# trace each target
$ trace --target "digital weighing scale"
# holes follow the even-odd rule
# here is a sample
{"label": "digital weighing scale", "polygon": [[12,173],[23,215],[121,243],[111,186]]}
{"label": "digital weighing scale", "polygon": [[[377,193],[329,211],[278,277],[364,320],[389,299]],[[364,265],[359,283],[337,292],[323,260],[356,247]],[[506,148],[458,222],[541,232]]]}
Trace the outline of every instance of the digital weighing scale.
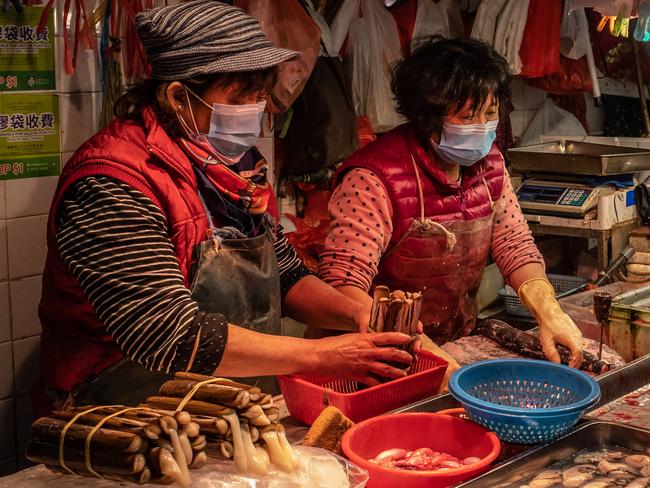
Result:
{"label": "digital weighing scale", "polygon": [[650,150],[561,140],[542,144],[512,149],[508,152],[512,167],[527,177],[516,192],[524,215],[529,222],[547,226],[574,227],[596,230],[607,230],[618,224],[636,219],[637,215],[634,199],[633,186],[606,184],[609,179],[621,182],[621,175],[629,175],[626,179],[630,181],[635,172],[650,169]]}

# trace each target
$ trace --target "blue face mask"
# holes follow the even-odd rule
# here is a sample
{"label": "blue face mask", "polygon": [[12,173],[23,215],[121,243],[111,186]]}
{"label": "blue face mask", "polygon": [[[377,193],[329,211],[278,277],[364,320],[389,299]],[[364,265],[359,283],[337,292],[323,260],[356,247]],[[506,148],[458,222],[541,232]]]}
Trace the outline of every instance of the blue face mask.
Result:
{"label": "blue face mask", "polygon": [[187,90],[205,105],[211,109],[211,116],[209,132],[207,134],[198,132],[195,121],[193,120],[195,131],[192,135],[197,140],[209,143],[219,154],[236,162],[249,150],[254,146],[257,141],[260,131],[262,118],[266,103],[265,101],[251,104],[237,105],[222,104],[214,103],[210,105],[187,88]]}
{"label": "blue face mask", "polygon": [[458,124],[444,124],[439,144],[432,142],[434,150],[446,162],[463,166],[470,166],[482,159],[488,154],[496,138],[496,130],[498,123],[498,119],[484,124],[470,124],[466,125]]}

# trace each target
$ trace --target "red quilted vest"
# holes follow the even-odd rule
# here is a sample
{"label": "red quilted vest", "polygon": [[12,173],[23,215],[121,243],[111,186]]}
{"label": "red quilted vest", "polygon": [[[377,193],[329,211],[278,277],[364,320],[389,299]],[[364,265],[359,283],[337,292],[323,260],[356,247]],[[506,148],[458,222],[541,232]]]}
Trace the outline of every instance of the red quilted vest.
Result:
{"label": "red quilted vest", "polygon": [[[191,282],[190,274],[195,246],[207,238],[208,224],[204,208],[198,195],[196,178],[190,161],[184,152],[166,133],[150,110],[144,110],[142,122],[117,120],[83,144],[63,169],[50,211],[47,230],[48,253],[43,278],[43,289],[39,312],[42,327],[41,342],[41,382],[57,390],[68,392],[121,359],[124,354],[105,329],[77,281],[64,264],[57,249],[56,236],[56,219],[58,208],[68,188],[77,181],[87,176],[107,176],[124,182],[141,192],[157,204],[166,218],[169,233],[186,286]],[[269,201],[269,209],[273,214],[274,202]]]}
{"label": "red quilted vest", "polygon": [[[420,201],[413,159],[417,164],[422,186],[424,205],[424,216],[440,223],[453,222],[470,222],[489,217],[492,213],[492,203],[500,198],[503,188],[505,171],[503,157],[494,145],[486,158],[467,168],[463,168],[462,184],[450,184],[439,165],[417,140],[406,124],[387,133],[355,153],[339,169],[335,180],[338,185],[344,173],[352,168],[361,167],[369,169],[381,179],[387,191],[393,210],[391,242],[379,265],[379,272],[373,284],[384,284],[394,289],[409,291],[429,290],[436,293],[436,300],[442,303],[424,303],[423,322],[428,308],[432,310],[441,307],[450,309],[442,317],[444,323],[430,324],[425,323],[425,331],[431,334],[433,339],[443,342],[468,331],[472,327],[475,304],[473,294],[478,286],[477,278],[467,278],[467,282],[451,288],[447,294],[443,292],[449,285],[447,276],[454,271],[444,268],[450,264],[439,258],[445,250],[435,250],[422,244],[420,239],[403,239],[414,219],[419,219],[421,215]],[[460,258],[480,281],[480,273],[489,253],[490,230],[488,230],[466,259]],[[434,269],[417,265],[415,259],[427,260],[431,255],[439,261]],[[399,252],[391,252],[399,242]]]}

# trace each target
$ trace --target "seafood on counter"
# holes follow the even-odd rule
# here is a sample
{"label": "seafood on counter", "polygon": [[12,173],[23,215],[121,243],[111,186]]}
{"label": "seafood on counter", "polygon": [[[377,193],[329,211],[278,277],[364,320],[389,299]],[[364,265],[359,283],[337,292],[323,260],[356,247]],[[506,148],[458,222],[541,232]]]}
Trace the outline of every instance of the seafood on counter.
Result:
{"label": "seafood on counter", "polygon": [[71,407],[52,412],[50,416],[37,419],[31,427],[32,438],[26,449],[26,457],[36,463],[42,463],[52,471],[141,484],[147,483],[170,484],[176,482],[182,486],[190,486],[189,469],[198,469],[207,462],[205,437],[199,426],[188,412],[146,408],[131,408],[111,406],[86,407]]}
{"label": "seafood on counter", "polygon": [[390,291],[388,287],[384,286],[377,286],[374,291],[369,324],[369,329],[375,332],[399,332],[410,335],[416,334],[420,314],[422,305],[422,294],[418,292],[414,293],[398,290]]}
{"label": "seafood on counter", "polygon": [[591,449],[581,451],[568,460],[564,460],[535,475],[526,482],[513,485],[522,488],[605,488],[609,487],[640,488],[650,488],[650,453],[635,452],[617,448],[604,448],[595,450]]}
{"label": "seafood on counter", "polygon": [[[517,329],[502,321],[494,319],[488,319],[478,322],[475,332],[483,336],[493,340],[503,347],[510,350],[515,351],[524,356],[535,359],[545,359],[545,355],[542,349],[541,343],[538,337],[532,334]],[[580,369],[597,374],[603,373],[613,369],[612,365],[602,360],[587,351],[583,351],[583,362]],[[562,345],[558,345],[557,348],[563,363],[568,364],[571,354],[570,350]]]}
{"label": "seafood on counter", "polygon": [[25,455],[35,463],[45,464],[53,471],[142,484],[149,483],[170,484],[175,482],[184,487],[191,486],[189,470],[201,467],[207,463],[209,456],[232,461],[238,472],[264,476],[272,465],[287,473],[295,472],[300,466],[300,460],[286,437],[284,428],[279,421],[279,408],[273,404],[272,397],[256,387],[214,377],[179,372],[174,379],[163,384],[157,396],[150,397],[140,407],[108,406],[69,407],[39,419],[32,426],[32,438]]}
{"label": "seafood on counter", "polygon": [[382,467],[389,468],[411,470],[424,471],[447,470],[459,468],[463,466],[474,464],[480,461],[480,458],[475,457],[471,457],[460,459],[446,453],[436,452],[428,448],[425,447],[409,451],[399,448],[394,448],[382,451],[369,461]]}
{"label": "seafood on counter", "polygon": [[271,464],[286,472],[296,471],[301,462],[287,439],[285,430],[279,420],[279,408],[273,403],[271,395],[263,392],[257,387],[240,383],[225,379],[185,372],[177,372],[174,379],[166,382],[160,387],[158,395],[147,398],[145,406],[175,410],[181,407],[192,415],[195,422],[200,426],[206,442],[205,451],[210,456],[227,460],[232,459],[239,472],[263,476],[267,473]]}
{"label": "seafood on counter", "polygon": [[609,421],[631,425],[646,429],[650,429],[650,385],[645,385],[635,391],[616,399],[605,405],[589,413],[588,417],[604,421]]}
{"label": "seafood on counter", "polygon": [[[478,361],[489,360],[503,358],[528,358],[520,352],[516,350],[511,350],[502,346],[497,342],[482,335],[469,335],[447,343],[441,346],[442,349],[453,357],[458,363],[461,366]],[[625,365],[625,361],[612,349],[604,344],[602,360],[614,369]],[[595,357],[598,352],[598,342],[585,338],[583,342],[585,347],[584,351],[591,353]],[[595,376],[596,373],[585,371],[590,375]],[[532,335],[532,331],[526,331],[525,334]]]}

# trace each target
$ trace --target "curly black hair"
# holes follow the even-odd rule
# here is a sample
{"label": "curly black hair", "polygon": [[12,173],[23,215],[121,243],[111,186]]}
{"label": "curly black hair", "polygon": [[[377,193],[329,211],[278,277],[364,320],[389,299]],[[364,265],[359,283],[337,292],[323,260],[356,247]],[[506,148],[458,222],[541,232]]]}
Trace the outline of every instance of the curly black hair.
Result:
{"label": "curly black hair", "polygon": [[468,100],[472,100],[472,110],[480,109],[490,93],[501,102],[510,98],[510,79],[506,60],[492,48],[486,44],[477,40],[465,38],[447,39],[440,36],[434,36],[425,40],[406,58],[394,66],[391,86],[397,103],[397,111],[406,117],[419,139],[423,142],[428,141],[433,134],[442,132],[442,117],[462,108]]}

